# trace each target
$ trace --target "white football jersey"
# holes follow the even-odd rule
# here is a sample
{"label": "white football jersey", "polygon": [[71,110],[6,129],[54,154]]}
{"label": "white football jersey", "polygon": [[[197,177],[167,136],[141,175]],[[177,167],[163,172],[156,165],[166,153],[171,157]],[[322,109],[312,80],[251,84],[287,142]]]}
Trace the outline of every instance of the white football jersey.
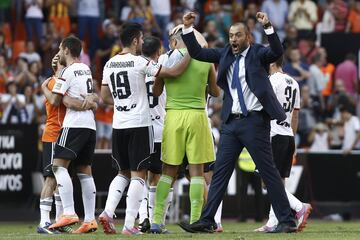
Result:
{"label": "white football jersey", "polygon": [[[93,93],[93,81],[91,71],[88,66],[82,63],[74,63],[63,69],[52,90],[52,92],[58,94],[65,95],[82,100],[84,100],[83,96],[89,94]],[[96,126],[95,121],[94,114],[92,110],[81,111],[77,111],[67,108],[65,116],[62,127],[75,128],[87,128],[91,129],[96,130]]]}
{"label": "white football jersey", "polygon": [[281,122],[277,120],[271,120],[271,137],[275,135],[280,135],[293,136],[293,132],[291,126],[292,115],[294,109],[300,109],[300,95],[299,86],[296,80],[288,75],[283,73],[277,72],[270,76],[270,81],[278,100],[282,106],[285,111],[286,115],[286,119]]}
{"label": "white football jersey", "polygon": [[102,85],[107,85],[111,91],[114,103],[113,129],[120,129],[135,128],[142,127],[151,126],[152,122],[151,120],[149,104],[147,94],[147,87],[145,83],[146,69],[149,62],[148,60],[141,56],[137,56],[130,53],[118,54],[111,58],[104,66]]}

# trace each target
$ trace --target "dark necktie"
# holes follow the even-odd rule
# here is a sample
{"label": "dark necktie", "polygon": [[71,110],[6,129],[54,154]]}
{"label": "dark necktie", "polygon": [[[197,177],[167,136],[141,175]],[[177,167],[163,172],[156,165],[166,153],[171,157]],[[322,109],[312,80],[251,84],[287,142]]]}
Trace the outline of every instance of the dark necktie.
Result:
{"label": "dark necktie", "polygon": [[239,63],[241,56],[242,55],[238,55],[236,58],[233,73],[233,75],[231,87],[233,89],[235,89],[236,87],[241,110],[243,115],[247,117],[248,111],[246,107],[242,90],[241,83],[239,79]]}

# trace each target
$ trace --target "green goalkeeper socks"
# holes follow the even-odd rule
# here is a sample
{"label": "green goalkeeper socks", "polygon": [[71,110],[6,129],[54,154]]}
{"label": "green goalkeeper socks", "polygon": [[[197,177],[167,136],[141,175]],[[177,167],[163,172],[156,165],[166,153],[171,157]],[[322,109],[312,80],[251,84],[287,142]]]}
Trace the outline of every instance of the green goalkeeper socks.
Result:
{"label": "green goalkeeper socks", "polygon": [[166,175],[162,175],[158,183],[156,190],[155,206],[153,219],[153,223],[157,224],[161,224],[163,220],[163,216],[166,202],[173,179],[172,177]]}
{"label": "green goalkeeper socks", "polygon": [[197,176],[199,177],[193,177],[191,178],[190,187],[190,201],[191,209],[190,224],[191,224],[196,221],[200,218],[203,205],[204,201],[204,177],[203,177]]}

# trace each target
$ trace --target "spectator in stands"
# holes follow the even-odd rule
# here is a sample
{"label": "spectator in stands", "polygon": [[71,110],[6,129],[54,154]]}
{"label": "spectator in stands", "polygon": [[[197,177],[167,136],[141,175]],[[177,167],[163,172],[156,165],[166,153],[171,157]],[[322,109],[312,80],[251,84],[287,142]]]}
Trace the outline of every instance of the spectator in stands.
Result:
{"label": "spectator in stands", "polygon": [[335,31],[335,17],[330,6],[330,4],[327,4],[324,12],[322,18],[322,20],[317,24],[316,29],[317,36],[320,37],[321,33],[331,33]]}
{"label": "spectator in stands", "polygon": [[254,2],[249,2],[246,7],[246,9],[244,15],[244,20],[248,19],[250,17],[256,17],[256,13],[257,13],[259,9],[258,10],[258,5]]}
{"label": "spectator in stands", "polygon": [[313,105],[314,103],[313,107],[315,108],[315,112],[319,113],[319,114],[315,115],[320,118],[324,117],[321,113],[323,113],[325,109],[325,104],[322,92],[325,87],[327,83],[327,79],[325,75],[321,70],[321,67],[325,64],[325,60],[323,55],[319,54],[316,54],[313,59],[313,64],[309,67],[310,76],[308,80],[308,84],[310,91],[310,95],[312,99]]}
{"label": "spectator in stands", "polygon": [[289,12],[288,18],[289,22],[293,24],[298,30],[299,34],[299,38],[302,38],[307,36],[313,29],[317,21],[317,7],[315,3],[313,1],[309,0],[295,0],[291,2]]}
{"label": "spectator in stands", "polygon": [[97,148],[104,149],[111,149],[112,127],[113,107],[102,103],[99,103],[96,114],[97,135]]}
{"label": "spectator in stands", "polygon": [[321,68],[322,73],[325,75],[326,81],[327,83],[325,87],[322,92],[326,104],[327,106],[328,100],[328,99],[333,92],[334,87],[335,83],[334,79],[335,65],[331,63],[329,63],[327,57],[327,53],[326,49],[321,47],[320,49],[319,47],[318,53],[322,55],[325,62],[325,63]]}
{"label": "spectator in stands", "polygon": [[289,50],[289,56],[290,62],[284,65],[283,70],[288,74],[294,78],[299,84],[300,90],[304,84],[306,84],[307,81],[310,76],[308,64],[305,63],[301,61],[301,57],[300,52],[298,48],[293,48]]}
{"label": "spectator in stands", "polygon": [[157,24],[161,30],[162,36],[163,36],[164,46],[168,46],[168,33],[167,29],[169,22],[170,24],[171,10],[171,1],[169,0],[150,0],[150,5],[154,15]]}
{"label": "spectator in stands", "polygon": [[38,120],[40,113],[41,113],[36,101],[36,95],[35,95],[33,87],[29,85],[28,84],[25,88],[24,92],[25,100],[25,109],[27,114],[27,118],[26,122],[27,124],[36,123],[38,122]]}
{"label": "spectator in stands", "polygon": [[301,56],[303,56],[306,63],[308,64],[312,64],[314,56],[318,54],[319,50],[319,48],[316,44],[316,35],[314,32],[310,32],[307,36],[300,40],[298,46]]}
{"label": "spectator in stands", "polygon": [[262,42],[262,32],[259,31],[256,27],[257,19],[253,17],[248,17],[246,21],[246,24],[250,31],[251,35],[253,39],[252,43],[253,42],[259,44],[263,43]]}
{"label": "spectator in stands", "polygon": [[335,88],[333,94],[329,97],[328,110],[328,111],[334,119],[339,119],[340,117],[340,107],[343,106],[349,106],[355,109],[356,105],[356,98],[352,95],[347,92],[344,86],[344,82],[341,80],[337,79],[335,83]]}
{"label": "spectator in stands", "polygon": [[37,63],[41,64],[41,58],[38,52],[35,51],[34,43],[32,41],[28,41],[26,44],[26,48],[25,52],[21,52],[19,56],[21,58],[22,58],[26,59],[29,64],[33,62],[39,62]]}
{"label": "spectator in stands", "polygon": [[22,94],[18,94],[17,91],[17,87],[16,82],[12,81],[7,84],[7,90],[8,94],[5,94],[1,95],[0,103],[1,103],[3,111],[3,113],[1,121],[2,124],[17,124],[26,123],[27,121],[27,115],[25,107],[25,96]]}
{"label": "spectator in stands", "polygon": [[335,18],[335,32],[344,32],[346,27],[346,23],[348,14],[348,4],[343,0],[333,0],[330,4],[330,8]]}
{"label": "spectator in stands", "polygon": [[128,15],[127,21],[130,22],[132,22],[142,24],[145,22],[146,18],[146,14],[141,7],[138,2],[139,1],[133,0],[129,0],[128,5],[129,5],[131,9]]}
{"label": "spectator in stands", "polygon": [[72,1],[73,0],[48,0],[46,1],[46,5],[48,12],[48,16],[49,22],[53,22],[56,29],[56,30],[62,38],[67,37],[71,30],[71,24],[69,14],[69,9],[71,5]]}
{"label": "spectator in stands", "polygon": [[[25,14],[25,24],[27,36],[27,41],[32,41],[35,39],[32,37],[36,36],[37,44],[41,43],[43,36],[43,29],[42,22],[44,17],[43,14],[42,10],[43,4],[43,0],[25,0],[26,13]],[[35,31],[36,35],[34,33]]]}
{"label": "spectator in stands", "polygon": [[225,41],[227,42],[228,40],[228,32],[232,22],[231,16],[224,11],[222,7],[222,6],[218,0],[215,0],[211,2],[211,4],[210,13],[205,17],[205,21],[211,21],[209,20],[215,21],[217,30]]}
{"label": "spectator in stands", "polygon": [[308,135],[312,129],[316,122],[315,120],[313,107],[312,100],[310,96],[310,91],[308,86],[304,85],[301,89],[301,110],[299,113],[299,120],[298,133],[300,137],[300,140],[299,147],[307,147],[311,145],[308,142]]}
{"label": "spectator in stands", "polygon": [[309,150],[312,152],[324,152],[329,150],[329,144],[331,140],[331,137],[329,133],[328,127],[323,123],[318,123],[313,129],[309,135],[308,140],[311,144],[311,146]]}
{"label": "spectator in stands", "polygon": [[62,38],[60,36],[57,32],[55,26],[53,22],[48,22],[47,25],[47,29],[45,37],[44,44],[40,47],[42,47],[43,57],[42,56],[43,62],[43,70],[44,76],[49,77],[53,74],[53,71],[51,65],[52,59],[56,54],[59,50],[59,46],[61,42]]}
{"label": "spectator in stands", "polygon": [[5,36],[3,32],[0,32],[0,54],[2,54],[6,56],[6,58],[11,58],[11,54],[12,50],[10,47],[10,46],[7,45],[5,41]]}
{"label": "spectator in stands", "polygon": [[[224,38],[223,37],[219,32],[216,26],[216,22],[213,20],[208,20],[205,24],[204,32],[202,34],[205,38],[206,39],[213,39],[215,40],[211,43],[216,46],[220,46],[224,44],[225,42]],[[209,47],[210,49],[210,46]]]}
{"label": "spectator in stands", "polygon": [[0,55],[0,94],[6,93],[6,86],[9,81],[10,75],[10,73],[8,69],[5,55],[1,54]]}
{"label": "spectator in stands", "polygon": [[279,37],[281,41],[283,41],[285,37],[285,25],[287,20],[288,12],[288,4],[286,0],[265,0],[262,5],[261,11],[267,13],[269,18]]}
{"label": "spectator in stands", "polygon": [[286,33],[285,38],[283,42],[283,46],[285,50],[295,48],[299,47],[298,46],[298,32],[295,26],[291,24],[288,24],[286,27]]}
{"label": "spectator in stands", "polygon": [[23,58],[18,58],[17,61],[17,65],[14,74],[14,82],[15,82],[17,86],[17,90],[19,90],[22,94],[26,85],[34,85],[37,81],[36,76],[32,73],[29,70],[29,66],[27,60]]}
{"label": "spectator in stands", "polygon": [[358,86],[358,71],[356,63],[356,56],[352,53],[348,53],[350,54],[347,54],[344,61],[338,65],[337,66],[335,72],[335,78],[340,80],[344,82],[344,85],[347,92],[351,94],[356,94],[356,93]]}
{"label": "spectator in stands", "polygon": [[92,59],[94,55],[97,48],[98,38],[98,33],[100,22],[100,5],[104,1],[94,0],[78,0],[78,30],[79,38],[83,41],[85,41],[85,38],[88,31],[90,35],[89,52],[90,58]]}
{"label": "spectator in stands", "polygon": [[344,135],[343,125],[340,122],[333,119],[328,119],[327,121],[329,128],[329,133],[331,137],[329,143],[329,147],[330,149],[339,150],[342,148],[342,143]]}
{"label": "spectator in stands", "polygon": [[355,147],[357,143],[360,139],[360,127],[359,118],[353,115],[353,113],[354,109],[353,109],[348,106],[341,106],[340,109],[341,115],[341,119],[344,124],[344,137],[342,149],[343,150],[345,154],[349,154]]}
{"label": "spectator in stands", "polygon": [[346,32],[359,33],[360,33],[360,0],[356,0],[355,3],[355,9],[351,10],[350,11],[346,28]]}
{"label": "spectator in stands", "polygon": [[112,47],[114,44],[118,35],[116,31],[117,31],[116,26],[111,20],[107,19],[103,22],[102,27],[104,32],[104,36],[103,37],[99,43],[99,47],[95,55],[101,59],[101,68],[102,70],[106,62],[110,59],[110,55]]}

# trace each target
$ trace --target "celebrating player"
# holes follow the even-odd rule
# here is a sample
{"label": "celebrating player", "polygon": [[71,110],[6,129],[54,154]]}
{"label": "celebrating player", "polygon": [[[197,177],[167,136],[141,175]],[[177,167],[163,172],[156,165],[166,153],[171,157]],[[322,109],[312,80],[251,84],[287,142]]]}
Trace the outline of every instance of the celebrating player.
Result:
{"label": "celebrating player", "polygon": [[[56,181],[52,169],[52,164],[55,144],[59,134],[63,121],[65,115],[66,107],[81,110],[86,110],[91,108],[93,105],[88,98],[89,103],[86,105],[84,101],[66,96],[63,97],[63,103],[56,105],[53,101],[51,90],[52,90],[56,82],[56,78],[60,73],[64,67],[64,66],[59,63],[59,57],[57,54],[52,61],[52,65],[55,75],[52,77],[44,81],[41,86],[45,97],[45,102],[47,118],[42,138],[43,146],[43,174],[45,178],[44,186],[43,186],[40,198],[40,210],[41,216],[40,223],[37,229],[37,233],[43,233],[52,234],[55,232],[47,228],[51,225],[50,218],[50,214],[53,201],[52,197],[54,194],[56,209],[56,216],[55,220],[57,221],[62,214],[63,210],[61,199],[58,191],[54,191],[56,187]],[[60,231],[71,231],[71,228],[64,228]]]}
{"label": "celebrating player", "polygon": [[[274,63],[270,64],[270,82],[279,101],[282,105],[286,113],[286,119],[283,121],[271,120],[271,142],[274,161],[277,168],[283,181],[289,177],[292,164],[292,161],[295,150],[295,146],[294,135],[296,134],[298,123],[298,117],[300,106],[300,92],[298,83],[291,77],[283,73],[282,68],[282,56]],[[286,189],[285,189],[291,208],[296,212],[297,226],[298,231],[304,230],[308,217],[312,210],[311,205],[300,201]],[[276,228],[278,221],[271,205],[268,222],[265,225],[255,230],[261,232],[269,232]]]}
{"label": "celebrating player", "polygon": [[[97,224],[95,218],[95,202],[96,190],[91,168],[93,154],[96,142],[96,128],[93,110],[77,111],[67,108],[61,132],[56,144],[53,165],[53,170],[63,205],[64,213],[58,221],[49,227],[51,229],[67,226],[79,222],[79,219],[75,212],[73,196],[73,184],[67,169],[71,161],[73,161],[80,181],[85,215],[84,221],[78,229],[73,233],[83,233],[92,232],[97,230]],[[93,93],[93,83],[91,71],[87,65],[79,62],[79,57],[82,49],[81,42],[78,38],[70,36],[62,40],[59,49],[60,63],[66,66],[60,74],[52,91],[55,103],[60,102],[64,94],[79,99],[84,99],[86,95]]]}
{"label": "celebrating player", "polygon": [[[211,64],[205,63],[195,60],[191,60],[185,71],[177,78],[156,79],[153,89],[154,95],[157,96],[161,94],[165,85],[166,89],[167,99],[166,107],[167,113],[164,124],[162,150],[163,171],[157,186],[156,195],[154,217],[151,226],[151,232],[156,233],[163,233],[162,228],[163,214],[165,203],[167,197],[173,181],[177,174],[178,166],[182,164],[185,154],[186,154],[189,164],[189,170],[191,178],[190,185],[191,223],[199,219],[204,199],[204,163],[210,162],[215,159],[212,139],[205,109],[206,102],[206,98],[205,94],[209,76],[212,68]],[[180,49],[174,55],[169,58],[181,59],[186,50],[185,46],[181,38],[181,28],[177,28],[170,38],[171,44],[174,44],[174,48]],[[161,78],[161,71],[159,75]]]}
{"label": "celebrating player", "polygon": [[137,235],[142,233],[134,226],[135,221],[143,196],[146,172],[150,156],[153,151],[153,134],[149,103],[147,97],[145,78],[146,74],[156,76],[161,70],[163,74],[170,77],[175,76],[184,69],[184,64],[180,63],[178,68],[172,69],[161,68],[161,66],[150,62],[145,58],[139,55],[141,52],[143,41],[143,37],[141,25],[133,23],[124,24],[120,37],[121,41],[124,46],[122,52],[109,60],[104,67],[101,95],[105,103],[114,104],[112,156],[116,167],[119,171],[118,174],[110,184],[108,197],[106,203],[105,209],[99,217],[99,220],[103,227],[105,233],[117,233],[113,221],[114,212],[131,177],[128,193],[125,222],[122,233],[126,235]]}

